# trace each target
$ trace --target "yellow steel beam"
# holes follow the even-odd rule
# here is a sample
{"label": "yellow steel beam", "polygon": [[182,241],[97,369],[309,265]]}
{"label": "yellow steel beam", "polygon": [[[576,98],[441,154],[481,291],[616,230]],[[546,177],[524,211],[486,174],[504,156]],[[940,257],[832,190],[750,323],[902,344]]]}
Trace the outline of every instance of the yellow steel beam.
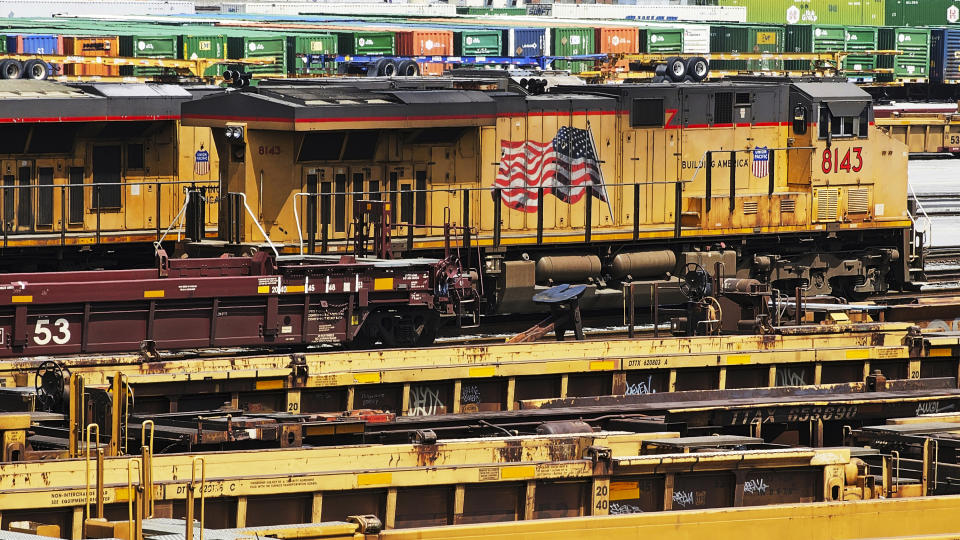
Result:
{"label": "yellow steel beam", "polygon": [[[271,495],[393,487],[470,484],[491,482],[608,477],[634,477],[640,475],[719,471],[774,470],[821,468],[831,476],[841,475],[851,458],[847,449],[809,449],[722,451],[701,453],[636,456],[643,440],[676,435],[671,433],[637,434],[600,433],[589,435],[544,436],[440,442],[435,445],[364,445],[307,449],[218,452],[203,454],[207,498]],[[37,508],[84,506],[91,481],[79,459],[68,460],[7,463],[0,484],[0,512]],[[196,454],[153,455],[151,476],[155,502],[186,499],[190,470]],[[137,456],[105,458],[103,468],[104,504],[129,501],[128,466]],[[609,447],[612,456],[609,468],[596,465],[586,450],[591,447]]]}
{"label": "yellow steel beam", "polygon": [[600,518],[587,517],[395,530],[384,531],[377,538],[384,540],[400,540],[465,539],[476,540],[513,537],[534,540],[608,540],[612,538],[655,538],[659,540],[685,540],[701,538],[717,540],[739,540],[759,538],[774,538],[778,540],[817,540],[891,538],[916,538],[920,535],[942,535],[935,538],[960,538],[960,524],[957,520],[960,496],[940,496],[910,499],[881,499],[853,502],[796,504],[759,507],[636,514]]}
{"label": "yellow steel beam", "polygon": [[[425,485],[502,479],[579,477],[593,475],[592,462],[584,457],[587,447],[598,446],[609,448],[613,456],[637,456],[644,441],[678,437],[675,432],[637,434],[601,433],[580,435],[557,435],[441,441],[434,445],[366,445],[204,453],[207,492],[216,496],[240,496],[352,489],[388,485]],[[10,473],[0,476],[0,510],[83,505],[89,477],[82,459],[66,460],[6,463]],[[156,500],[183,499],[192,461],[196,454],[171,454],[152,456],[152,479]],[[123,456],[104,459],[103,479],[107,488],[106,503],[126,501],[128,462],[140,456]],[[771,457],[783,464],[814,463],[823,450],[810,451],[798,451]],[[661,455],[646,458],[649,468],[664,460]],[[724,459],[704,460],[704,467],[715,467]],[[735,452],[730,463],[740,463],[745,452]],[[691,458],[677,466],[689,469],[697,464]],[[505,476],[500,469],[505,467],[511,469]],[[15,492],[24,497],[9,496]]]}
{"label": "yellow steel beam", "polygon": [[[322,387],[427,380],[481,378],[553,373],[591,372],[755,365],[770,365],[880,359],[907,359],[911,353],[906,341],[909,323],[886,323],[872,327],[874,331],[841,333],[814,335],[720,336],[684,338],[553,342],[411,349],[309,353],[300,356],[308,373],[306,387]],[[215,357],[147,363],[138,355],[69,356],[57,359],[76,373],[84,373],[87,384],[105,384],[117,370],[129,376],[132,384],[218,380],[277,380],[288,388],[287,378],[294,372],[289,355],[268,355]],[[41,360],[9,359],[0,361],[0,378],[10,386],[17,386],[18,374],[31,370]]]}

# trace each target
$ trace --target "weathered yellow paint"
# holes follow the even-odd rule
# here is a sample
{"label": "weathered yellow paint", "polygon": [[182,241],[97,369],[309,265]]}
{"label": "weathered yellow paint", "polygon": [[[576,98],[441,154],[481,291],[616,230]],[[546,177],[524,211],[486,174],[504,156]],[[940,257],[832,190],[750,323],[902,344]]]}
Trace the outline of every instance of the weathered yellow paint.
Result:
{"label": "weathered yellow paint", "polygon": [[952,349],[947,347],[933,347],[928,350],[927,355],[930,357],[948,357],[952,355]]}
{"label": "weathered yellow paint", "polygon": [[512,466],[502,467],[500,470],[500,479],[524,479],[536,477],[536,468],[530,464],[526,466]]}
{"label": "weathered yellow paint", "polygon": [[609,540],[613,538],[656,538],[660,540],[687,540],[693,538],[709,538],[719,540],[741,540],[747,530],[750,538],[774,538],[778,540],[835,540],[839,538],[861,540],[887,538],[920,538],[924,535],[941,535],[934,538],[960,538],[956,517],[960,496],[939,496],[908,499],[877,499],[858,502],[797,504],[742,508],[648,513],[615,516],[570,518],[383,531],[377,538],[384,540],[474,540],[508,538],[512,537],[536,540]]}
{"label": "weathered yellow paint", "polygon": [[379,372],[372,372],[368,373],[356,373],[352,376],[356,382],[365,384],[370,383],[379,383],[381,380],[381,376]]}
{"label": "weathered yellow paint", "polygon": [[[750,365],[780,366],[847,361],[848,350],[863,359],[909,359],[911,350],[906,344],[908,324],[889,323],[869,331],[858,332],[853,324],[847,333],[787,336],[756,336],[740,335],[686,338],[551,342],[365,351],[348,351],[302,354],[309,374],[305,382],[306,388],[343,387],[360,384],[448,381],[463,378],[512,377],[531,375],[558,375],[590,372],[593,365],[607,370],[664,370],[731,365],[728,359],[749,356]],[[71,372],[83,374],[88,384],[103,384],[119,370],[134,386],[167,382],[211,381],[248,379],[279,379],[293,375],[288,356],[268,354],[264,355],[212,357],[144,364],[138,355],[65,357],[60,360]],[[0,360],[0,381],[15,387],[17,374],[22,371],[22,359]],[[863,346],[865,336],[876,346]]]}
{"label": "weathered yellow paint", "polygon": [[493,377],[496,373],[496,368],[493,366],[488,366],[486,367],[472,367],[468,369],[468,377]]}
{"label": "weathered yellow paint", "polygon": [[269,380],[259,380],[259,378],[256,382],[255,387],[258,390],[269,390],[282,389],[284,386],[284,381],[279,379]]}
{"label": "weathered yellow paint", "polygon": [[849,350],[845,351],[845,355],[846,359],[851,360],[855,359],[858,360],[868,359],[870,356],[870,351],[867,349],[857,349],[853,350]]}
{"label": "weathered yellow paint", "polygon": [[621,482],[610,482],[610,501],[628,500],[638,498],[640,493],[638,482],[620,481]]}
{"label": "weathered yellow paint", "polygon": [[589,369],[592,371],[597,371],[610,370],[615,369],[615,362],[611,360],[602,360],[598,361],[591,361],[589,364]]}
{"label": "weathered yellow paint", "polygon": [[393,477],[392,473],[386,472],[381,473],[365,473],[357,475],[357,485],[363,487],[363,486],[382,485],[389,485],[392,481]]}

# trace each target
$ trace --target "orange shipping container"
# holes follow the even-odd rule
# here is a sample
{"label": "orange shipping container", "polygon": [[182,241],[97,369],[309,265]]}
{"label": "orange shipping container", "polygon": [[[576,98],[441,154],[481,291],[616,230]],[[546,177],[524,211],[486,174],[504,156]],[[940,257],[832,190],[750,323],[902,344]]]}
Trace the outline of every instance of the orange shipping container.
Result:
{"label": "orange shipping container", "polygon": [[397,32],[397,54],[404,56],[440,56],[453,55],[453,31],[430,31],[418,30]]}
{"label": "orange shipping container", "polygon": [[424,76],[440,76],[444,74],[445,64],[437,62],[423,62],[418,64],[420,70],[420,74]]}
{"label": "orange shipping container", "polygon": [[[63,38],[63,54],[70,56],[103,57],[119,57],[119,42],[117,36],[93,36],[81,37],[69,36]],[[64,68],[65,74],[69,75],[100,76],[119,76],[119,66],[111,66],[92,64],[67,64]]]}
{"label": "orange shipping container", "polygon": [[597,53],[606,54],[615,53],[628,54],[639,52],[638,34],[638,29],[634,28],[598,28],[595,32],[595,48]]}

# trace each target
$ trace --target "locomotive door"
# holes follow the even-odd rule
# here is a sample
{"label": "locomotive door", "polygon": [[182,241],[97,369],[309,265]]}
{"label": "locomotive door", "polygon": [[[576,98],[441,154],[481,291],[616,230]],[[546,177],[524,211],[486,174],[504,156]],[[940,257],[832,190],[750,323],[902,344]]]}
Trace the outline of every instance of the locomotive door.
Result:
{"label": "locomotive door", "polygon": [[3,200],[2,216],[4,229],[9,233],[18,232],[31,232],[34,228],[34,213],[33,202],[35,198],[34,187],[34,180],[35,162],[31,160],[3,160],[2,164],[3,174],[2,182]]}
{"label": "locomotive door", "polygon": [[55,218],[59,213],[56,209],[60,207],[56,203],[59,199],[62,192],[54,188],[55,180],[55,171],[64,171],[62,161],[46,159],[36,161],[36,199],[35,226],[38,231],[52,231],[55,227],[59,229],[60,222]]}
{"label": "locomotive door", "polygon": [[300,220],[299,224],[305,253],[320,253],[332,237],[334,226],[332,215],[334,194],[334,167],[303,167],[301,193],[305,195],[296,197],[294,202],[297,206],[297,211]]}
{"label": "locomotive door", "polygon": [[[668,137],[675,137],[675,130],[665,130],[660,126],[626,131],[623,136],[623,160],[624,182],[638,184],[639,196],[639,208],[637,212],[630,212],[634,219],[639,220],[641,231],[647,225],[659,225],[673,222],[673,201],[674,185],[665,183],[675,179],[675,158],[673,154],[673,147],[668,144]],[[631,201],[630,208],[634,207]]]}

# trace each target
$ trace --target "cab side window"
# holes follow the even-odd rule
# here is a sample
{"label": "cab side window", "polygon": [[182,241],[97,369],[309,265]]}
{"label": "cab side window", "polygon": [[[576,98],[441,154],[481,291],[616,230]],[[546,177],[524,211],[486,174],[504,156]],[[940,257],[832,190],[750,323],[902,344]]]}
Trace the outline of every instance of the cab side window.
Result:
{"label": "cab side window", "polygon": [[819,123],[819,135],[820,139],[834,138],[867,138],[869,130],[868,111],[866,107],[856,116],[835,116],[827,106],[824,105],[820,107]]}

